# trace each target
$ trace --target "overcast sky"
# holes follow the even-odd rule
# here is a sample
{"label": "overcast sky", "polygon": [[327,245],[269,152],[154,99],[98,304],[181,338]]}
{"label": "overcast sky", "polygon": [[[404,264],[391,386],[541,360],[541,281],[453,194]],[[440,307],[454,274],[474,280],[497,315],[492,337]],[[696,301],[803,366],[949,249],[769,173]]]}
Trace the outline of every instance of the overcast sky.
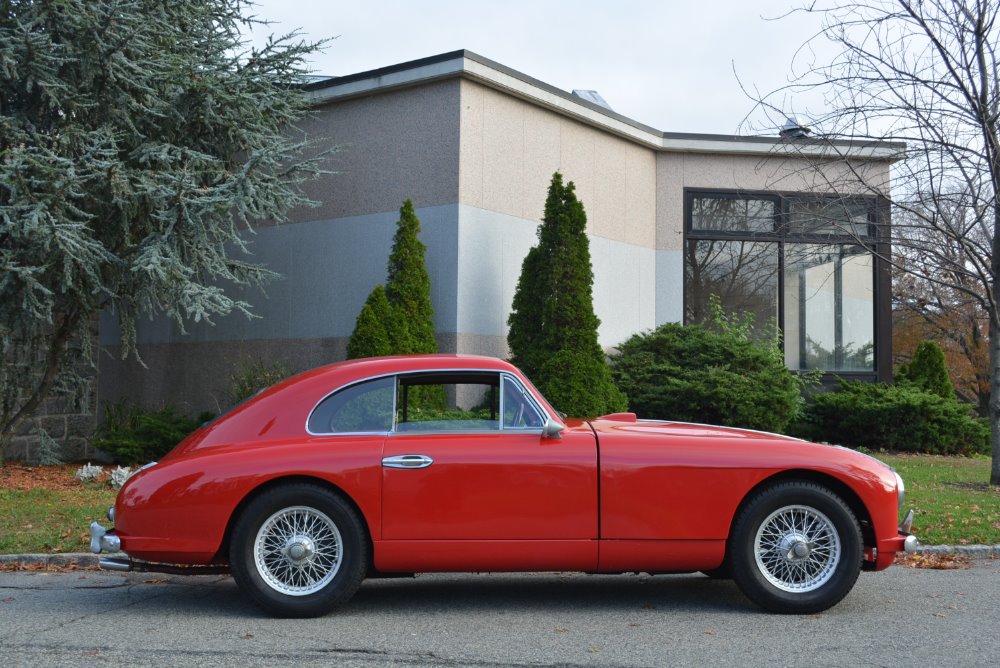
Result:
{"label": "overcast sky", "polygon": [[[274,22],[266,31],[281,34],[298,28],[311,39],[337,37],[312,63],[316,73],[341,76],[465,48],[563,90],[596,89],[615,111],[662,131],[757,134],[757,128],[739,126],[753,105],[740,88],[737,76],[747,85],[768,92],[785,84],[796,49],[819,28],[816,18],[798,14],[771,21],[803,3],[799,0],[620,0],[616,1],[580,0],[257,0],[257,16]],[[811,102],[797,97],[783,105],[808,118]]]}

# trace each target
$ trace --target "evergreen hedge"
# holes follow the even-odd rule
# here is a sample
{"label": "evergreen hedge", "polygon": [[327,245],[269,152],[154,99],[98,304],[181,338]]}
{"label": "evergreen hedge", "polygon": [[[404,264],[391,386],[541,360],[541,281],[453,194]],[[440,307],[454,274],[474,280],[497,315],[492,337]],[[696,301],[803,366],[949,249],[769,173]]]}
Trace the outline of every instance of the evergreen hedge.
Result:
{"label": "evergreen hedge", "polygon": [[883,384],[842,381],[837,391],[814,396],[806,408],[803,421],[796,430],[803,436],[813,440],[830,442],[857,448],[946,455],[988,453],[990,449],[990,431],[986,421],[970,417],[970,407],[954,398],[946,398],[910,384],[888,386]]}
{"label": "evergreen hedge", "polygon": [[663,419],[715,424],[781,432],[799,417],[802,404],[801,392],[802,382],[785,365],[776,343],[755,341],[742,329],[736,327],[713,332],[703,325],[685,325],[666,323],[652,331],[634,335],[620,346],[617,354],[612,356],[612,373],[619,388],[629,397],[629,408],[641,418]]}

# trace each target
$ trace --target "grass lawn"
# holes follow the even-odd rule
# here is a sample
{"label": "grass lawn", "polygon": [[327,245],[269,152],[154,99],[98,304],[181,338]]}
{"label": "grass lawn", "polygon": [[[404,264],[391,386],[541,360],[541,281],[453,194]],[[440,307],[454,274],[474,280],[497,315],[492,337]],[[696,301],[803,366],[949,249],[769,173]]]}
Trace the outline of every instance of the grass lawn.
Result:
{"label": "grass lawn", "polygon": [[[103,483],[82,484],[73,478],[74,467],[27,467],[14,464],[0,465],[0,554],[85,552],[89,550],[89,523],[96,519],[106,524],[106,509],[114,503],[116,493]],[[969,458],[876,453],[879,458],[897,469],[907,485],[906,506],[916,509],[915,532],[923,544],[1000,544],[1000,489],[988,486],[990,460],[986,457]]]}
{"label": "grass lawn", "polygon": [[93,483],[83,484],[73,478],[74,467],[26,467],[10,464],[0,467],[0,554],[89,552],[89,523],[96,519],[107,525],[106,511],[114,502],[117,493],[105,484]]}
{"label": "grass lawn", "polygon": [[903,507],[915,509],[914,532],[923,544],[931,545],[940,544],[1000,544],[1000,488],[989,486],[990,460],[987,456],[968,457],[954,457],[874,453],[878,458],[895,467],[906,483],[906,499]]}

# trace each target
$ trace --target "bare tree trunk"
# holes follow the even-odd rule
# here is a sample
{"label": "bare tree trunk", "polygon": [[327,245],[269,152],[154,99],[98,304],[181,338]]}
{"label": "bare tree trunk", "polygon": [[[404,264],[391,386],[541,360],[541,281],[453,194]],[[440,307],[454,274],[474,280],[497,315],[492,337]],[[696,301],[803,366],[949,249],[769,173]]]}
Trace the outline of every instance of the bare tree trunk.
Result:
{"label": "bare tree trunk", "polygon": [[997,325],[997,317],[993,316],[990,321],[990,361],[991,383],[991,395],[989,405],[989,416],[991,429],[992,461],[990,485],[1000,485],[1000,329]]}

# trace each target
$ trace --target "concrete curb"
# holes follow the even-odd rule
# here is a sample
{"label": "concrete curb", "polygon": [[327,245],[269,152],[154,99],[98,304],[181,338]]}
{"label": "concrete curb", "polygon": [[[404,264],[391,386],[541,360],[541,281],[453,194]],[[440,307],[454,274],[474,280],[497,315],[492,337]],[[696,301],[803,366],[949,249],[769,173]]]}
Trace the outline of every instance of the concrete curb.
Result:
{"label": "concrete curb", "polygon": [[73,566],[85,568],[98,566],[99,555],[90,553],[65,553],[61,554],[22,554],[0,555],[0,565],[7,565],[18,564],[28,566],[41,566],[61,568]]}
{"label": "concrete curb", "polygon": [[[81,568],[89,568],[98,566],[99,555],[89,553],[65,553],[63,554],[22,554],[0,555],[0,565],[6,565],[19,564],[27,566],[42,566],[60,568],[75,566]],[[996,545],[942,545],[922,546],[912,554],[956,554],[978,559],[995,559],[1000,558],[1000,544]],[[103,556],[124,556],[121,552],[114,555]]]}
{"label": "concrete curb", "polygon": [[930,546],[922,546],[916,550],[913,554],[955,554],[978,558],[987,559],[1000,558],[1000,545],[932,545]]}

